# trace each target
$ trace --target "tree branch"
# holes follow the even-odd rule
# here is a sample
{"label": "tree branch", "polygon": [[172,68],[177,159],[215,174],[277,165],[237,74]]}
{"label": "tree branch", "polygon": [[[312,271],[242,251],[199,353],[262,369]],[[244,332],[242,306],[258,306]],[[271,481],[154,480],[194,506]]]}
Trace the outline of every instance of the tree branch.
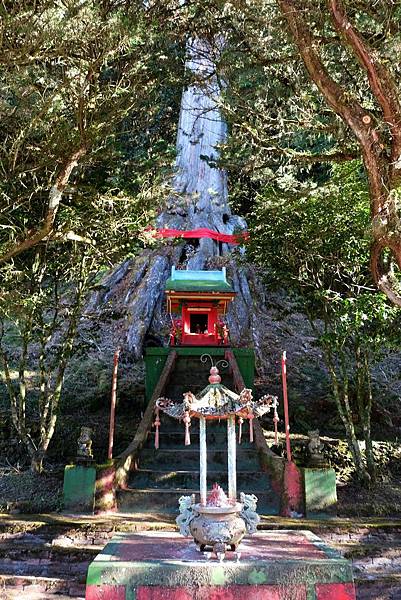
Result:
{"label": "tree branch", "polygon": [[46,216],[40,228],[32,235],[17,243],[12,249],[8,251],[0,257],[0,264],[5,262],[18,255],[26,250],[35,246],[52,232],[58,209],[62,199],[62,195],[73,170],[78,163],[80,158],[86,154],[87,147],[83,145],[67,158],[54,184],[50,189]]}
{"label": "tree branch", "polygon": [[341,37],[346,40],[362,66],[366,71],[372,91],[382,109],[385,120],[390,128],[393,142],[392,144],[391,159],[394,168],[397,170],[401,169],[401,107],[398,99],[397,88],[390,72],[374,54],[372,50],[366,43],[350,22],[344,8],[342,0],[328,0],[329,5],[333,18],[335,26]]}
{"label": "tree branch", "polygon": [[373,215],[377,214],[386,197],[386,183],[383,179],[383,173],[387,172],[386,165],[383,155],[383,146],[380,142],[378,133],[372,126],[372,116],[355,99],[349,98],[349,92],[345,90],[330,76],[317,51],[317,44],[304,18],[300,3],[295,0],[277,0],[283,14],[287,21],[295,43],[298,48],[306,68],[312,80],[321,92],[329,106],[339,115],[350,128],[359,142],[370,183]]}

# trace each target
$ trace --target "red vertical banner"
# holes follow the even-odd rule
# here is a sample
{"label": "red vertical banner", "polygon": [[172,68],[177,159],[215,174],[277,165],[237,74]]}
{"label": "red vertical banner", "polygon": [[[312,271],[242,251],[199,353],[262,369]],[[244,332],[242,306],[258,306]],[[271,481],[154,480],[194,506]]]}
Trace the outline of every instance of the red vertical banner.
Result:
{"label": "red vertical banner", "polygon": [[282,369],[282,375],[283,397],[284,411],[285,425],[286,443],[287,459],[290,463],[291,459],[290,432],[289,417],[288,404],[287,383],[287,379],[286,352],[285,350],[282,355],[282,359],[281,363]]}
{"label": "red vertical banner", "polygon": [[117,376],[120,348],[118,347],[115,352],[114,356],[113,371],[112,380],[111,403],[110,415],[109,436],[108,455],[108,459],[112,459],[113,446],[114,440],[115,414],[116,403],[117,383]]}

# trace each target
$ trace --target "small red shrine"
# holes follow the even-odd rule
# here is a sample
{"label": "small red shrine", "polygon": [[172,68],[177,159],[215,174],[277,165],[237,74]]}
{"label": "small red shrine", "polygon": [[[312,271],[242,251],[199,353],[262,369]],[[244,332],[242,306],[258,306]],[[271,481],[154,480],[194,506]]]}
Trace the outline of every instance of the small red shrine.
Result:
{"label": "small red shrine", "polygon": [[170,340],[170,345],[187,345],[206,346],[229,345],[229,333],[228,328],[222,318],[226,314],[229,303],[234,299],[235,293],[232,287],[227,281],[225,268],[215,271],[178,270],[172,266],[171,276],[166,283],[167,307],[172,319],[172,325]]}

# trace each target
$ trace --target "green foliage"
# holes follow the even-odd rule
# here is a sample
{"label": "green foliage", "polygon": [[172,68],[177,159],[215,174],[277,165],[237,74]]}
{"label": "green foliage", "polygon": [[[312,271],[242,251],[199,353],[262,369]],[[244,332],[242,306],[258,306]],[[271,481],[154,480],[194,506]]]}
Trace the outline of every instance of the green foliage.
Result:
{"label": "green foliage", "polygon": [[99,235],[99,227],[107,210],[125,212],[125,221],[121,224],[119,234],[125,236],[125,252],[135,250],[133,231],[138,229],[137,215],[156,208],[161,192],[157,188],[172,160],[173,137],[179,90],[177,78],[183,68],[180,48],[168,27],[162,28],[159,20],[140,2],[51,2],[44,0],[33,4],[22,0],[1,9],[2,43],[0,106],[3,127],[0,148],[2,215],[0,233],[0,255],[37,228],[47,211],[49,191],[71,156],[77,149],[84,148],[84,154],[67,187],[52,237],[60,240],[70,230],[85,238],[95,225],[97,232],[93,241],[101,247],[105,239]]}
{"label": "green foliage", "polygon": [[[3,326],[0,353],[3,380],[10,398],[12,421],[31,458],[33,470],[41,470],[43,458],[53,434],[58,415],[65,370],[74,350],[74,343],[80,312],[87,293],[101,272],[140,250],[144,246],[138,234],[156,214],[166,189],[162,183],[171,167],[183,62],[180,32],[175,31],[173,22],[162,22],[163,10],[140,2],[59,2],[22,0],[1,6],[0,107],[3,131],[0,143],[0,166],[3,176],[0,181],[1,214],[0,229],[0,320]],[[103,394],[108,386],[104,378],[98,381],[99,394]],[[10,335],[13,340],[13,351],[9,351]]]}
{"label": "green foliage", "polygon": [[298,295],[304,308],[313,319],[330,320],[331,326],[320,338],[322,344],[328,344],[339,351],[353,335],[363,339],[373,354],[381,348],[399,340],[399,329],[393,327],[398,321],[398,310],[390,306],[383,295],[375,291],[371,283],[369,269],[369,199],[365,179],[357,162],[333,167],[331,177],[326,184],[318,186],[313,183],[298,183],[296,194],[286,192],[287,178],[278,179],[275,186],[271,186],[258,195],[252,221],[252,234],[250,251],[254,260],[268,266],[268,279],[271,284],[286,287]]}
{"label": "green foliage", "polygon": [[333,396],[346,432],[358,475],[364,476],[365,469],[361,452],[356,438],[357,432],[365,438],[369,475],[374,476],[374,455],[371,442],[370,415],[374,399],[371,381],[371,366],[386,351],[400,342],[400,317],[398,309],[390,305],[385,296],[372,287],[369,270],[369,253],[370,239],[367,233],[369,218],[369,202],[366,184],[359,163],[333,167],[331,179],[319,186],[313,182],[298,183],[296,195],[292,184],[291,193],[287,193],[288,174],[258,194],[253,218],[250,251],[252,258],[267,269],[266,278],[270,285],[284,287],[297,298],[302,308],[308,315],[322,349],[331,379]]}
{"label": "green foliage", "polygon": [[[320,92],[310,79],[277,0],[260,0],[253,2],[239,0],[235,2],[216,3],[214,10],[209,7],[209,18],[218,28],[223,22],[228,33],[225,53],[221,58],[221,67],[229,84],[226,89],[224,108],[233,133],[227,151],[228,163],[240,165],[249,171],[255,179],[268,178],[280,167],[289,164],[306,168],[321,156],[328,158],[331,153],[334,161],[353,154],[359,156],[360,150],[345,124],[326,103]],[[337,31],[326,2],[322,0],[304,0],[298,4],[313,37],[316,48],[328,73],[345,91],[346,100],[355,99],[367,111],[371,111],[379,118],[378,104],[370,86],[366,72]],[[399,51],[400,30],[399,25],[401,7],[399,2],[378,1],[374,5],[368,0],[356,2],[344,2],[348,15],[374,54],[390,70],[399,92],[400,64],[394,57]]]}
{"label": "green foliage", "polygon": [[301,183],[286,173],[276,179],[274,185],[264,188],[256,198],[256,204],[251,223],[252,232],[251,247],[252,256],[259,256],[270,265],[269,276],[274,283],[295,285],[298,290],[319,291],[323,289],[329,293],[352,294],[369,280],[368,262],[370,241],[368,233],[369,221],[369,199],[365,181],[357,163],[333,167],[330,179],[324,184],[319,186],[312,181]]}

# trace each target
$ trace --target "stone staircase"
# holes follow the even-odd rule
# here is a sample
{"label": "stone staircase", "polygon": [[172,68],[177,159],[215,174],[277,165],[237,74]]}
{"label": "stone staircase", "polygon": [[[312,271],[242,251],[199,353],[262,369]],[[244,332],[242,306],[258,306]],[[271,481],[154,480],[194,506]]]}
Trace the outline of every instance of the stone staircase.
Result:
{"label": "stone staircase", "polygon": [[24,598],[31,600],[44,600],[55,597],[60,599],[67,598],[82,599],[85,595],[85,583],[87,568],[102,546],[103,539],[100,544],[94,545],[85,538],[76,539],[61,535],[57,535],[51,530],[33,534],[27,533],[21,533],[0,535],[0,600],[9,600]]}
{"label": "stone staircase", "polygon": [[[181,495],[197,494],[199,487],[199,425],[196,419],[191,422],[191,446],[184,446],[184,426],[177,421],[161,413],[159,449],[154,448],[154,430],[149,435],[147,441],[136,459],[136,469],[130,475],[127,488],[118,491],[118,507],[120,512],[177,512],[178,500]],[[237,492],[254,493],[259,497],[258,510],[261,514],[279,514],[279,499],[272,488],[269,476],[261,470],[256,445],[249,442],[248,423],[243,423],[242,443],[237,446]],[[198,357],[178,357],[164,395],[179,402],[184,392],[189,391],[198,394],[208,383],[210,364],[202,364]],[[216,482],[227,491],[227,445],[226,422],[209,421],[207,425],[208,465],[208,489]],[[233,378],[227,369],[221,369],[222,383],[231,389],[235,389]]]}

